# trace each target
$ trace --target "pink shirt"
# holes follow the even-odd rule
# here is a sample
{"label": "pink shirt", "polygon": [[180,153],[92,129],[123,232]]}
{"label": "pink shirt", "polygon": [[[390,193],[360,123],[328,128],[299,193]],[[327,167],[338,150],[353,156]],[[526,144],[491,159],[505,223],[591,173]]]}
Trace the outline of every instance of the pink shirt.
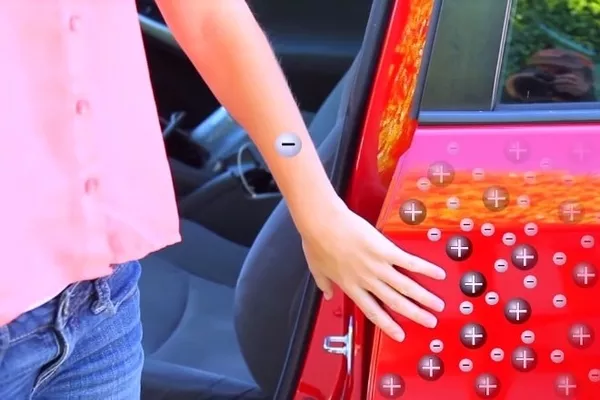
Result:
{"label": "pink shirt", "polygon": [[4,188],[0,202],[1,239],[0,326],[9,322],[35,305],[58,294],[69,284],[110,274],[110,264],[138,259],[155,250],[180,240],[178,218],[170,174],[160,131],[134,0],[17,0],[3,2],[0,18],[0,123],[2,127],[2,140],[0,150],[0,181]]}

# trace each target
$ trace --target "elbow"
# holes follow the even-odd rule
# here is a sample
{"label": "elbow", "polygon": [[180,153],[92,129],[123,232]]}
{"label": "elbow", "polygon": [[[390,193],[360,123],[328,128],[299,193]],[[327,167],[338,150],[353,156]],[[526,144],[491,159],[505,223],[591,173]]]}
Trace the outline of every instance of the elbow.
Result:
{"label": "elbow", "polygon": [[167,24],[178,40],[192,41],[196,44],[212,41],[221,41],[223,37],[228,36],[232,29],[239,29],[240,24],[249,17],[254,18],[245,0],[171,0],[155,0]]}

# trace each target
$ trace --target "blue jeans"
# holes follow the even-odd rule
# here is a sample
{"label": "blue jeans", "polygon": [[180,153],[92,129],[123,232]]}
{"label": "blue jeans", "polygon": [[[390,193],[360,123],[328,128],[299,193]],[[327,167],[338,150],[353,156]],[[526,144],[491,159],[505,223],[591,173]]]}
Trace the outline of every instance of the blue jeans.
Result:
{"label": "blue jeans", "polygon": [[0,400],[68,400],[72,399],[93,400],[134,400],[140,398],[140,384],[143,361],[143,352],[141,344],[142,330],[140,319],[138,281],[141,270],[140,264],[136,261],[118,265],[111,276],[91,281],[79,282],[70,286],[54,299],[39,307],[22,315],[11,323],[0,328]]}

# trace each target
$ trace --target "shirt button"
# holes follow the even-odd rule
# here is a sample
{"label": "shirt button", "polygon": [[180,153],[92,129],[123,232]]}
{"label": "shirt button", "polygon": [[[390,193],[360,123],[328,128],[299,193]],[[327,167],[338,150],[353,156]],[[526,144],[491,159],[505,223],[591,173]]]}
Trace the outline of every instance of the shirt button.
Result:
{"label": "shirt button", "polygon": [[79,30],[81,23],[81,18],[77,16],[72,16],[69,21],[69,27],[72,32],[76,32]]}
{"label": "shirt button", "polygon": [[92,193],[96,191],[98,186],[98,180],[94,178],[89,178],[91,179],[86,180],[84,185],[84,189],[87,194],[88,194]]}
{"label": "shirt button", "polygon": [[88,102],[85,100],[78,100],[76,104],[76,110],[77,114],[82,115],[88,112],[90,107]]}

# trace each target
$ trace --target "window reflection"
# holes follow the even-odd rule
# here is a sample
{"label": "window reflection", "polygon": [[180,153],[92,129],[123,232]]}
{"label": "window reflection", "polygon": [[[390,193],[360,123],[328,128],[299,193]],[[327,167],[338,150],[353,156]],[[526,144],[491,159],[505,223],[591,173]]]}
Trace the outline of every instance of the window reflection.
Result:
{"label": "window reflection", "polygon": [[503,81],[501,99],[501,103],[598,102],[599,89],[596,81],[600,67],[600,58],[597,53],[600,48],[600,0],[516,0],[513,7],[503,66]]}

